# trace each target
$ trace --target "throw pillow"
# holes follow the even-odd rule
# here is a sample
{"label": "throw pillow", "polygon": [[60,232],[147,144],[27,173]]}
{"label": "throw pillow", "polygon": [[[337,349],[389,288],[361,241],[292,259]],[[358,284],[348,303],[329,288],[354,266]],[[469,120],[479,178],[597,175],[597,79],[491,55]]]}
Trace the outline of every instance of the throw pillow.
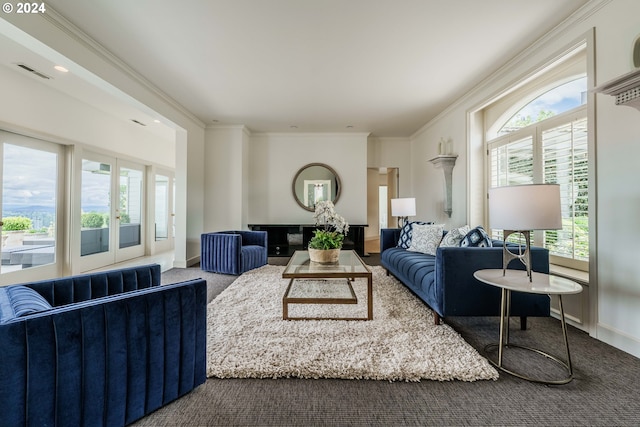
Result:
{"label": "throw pillow", "polygon": [[411,246],[407,249],[410,251],[419,252],[435,256],[443,234],[444,224],[432,225],[424,224],[426,225],[414,224],[412,233]]}
{"label": "throw pillow", "polygon": [[414,224],[424,225],[427,224],[432,224],[429,222],[425,222],[416,221],[412,222],[407,222],[402,228],[400,232],[400,236],[398,242],[397,247],[407,249],[411,246],[412,233],[412,229]]}
{"label": "throw pillow", "polygon": [[452,229],[446,233],[441,242],[439,247],[459,247],[462,240],[470,231],[470,227],[466,224],[465,226],[457,228]]}
{"label": "throw pillow", "polygon": [[15,316],[9,298],[7,294],[6,287],[0,287],[0,325],[14,318]]}
{"label": "throw pillow", "polygon": [[16,318],[40,311],[48,310],[52,308],[48,301],[37,292],[34,290],[26,286],[14,286],[7,288],[7,295]]}
{"label": "throw pillow", "polygon": [[492,247],[492,241],[484,229],[480,225],[467,233],[464,237],[460,243],[460,247]]}

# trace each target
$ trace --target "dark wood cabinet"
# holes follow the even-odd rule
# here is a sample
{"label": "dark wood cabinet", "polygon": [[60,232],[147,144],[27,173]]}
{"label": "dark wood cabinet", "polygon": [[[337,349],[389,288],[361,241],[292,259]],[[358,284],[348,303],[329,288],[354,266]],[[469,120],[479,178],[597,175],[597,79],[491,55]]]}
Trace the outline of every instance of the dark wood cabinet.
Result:
{"label": "dark wood cabinet", "polygon": [[[268,252],[268,256],[291,256],[297,250],[306,250],[313,233],[317,226],[310,224],[249,224],[250,230],[267,231]],[[348,234],[345,237],[343,244],[343,249],[353,249],[361,256],[367,256],[364,250],[364,229],[368,225],[350,225]]]}

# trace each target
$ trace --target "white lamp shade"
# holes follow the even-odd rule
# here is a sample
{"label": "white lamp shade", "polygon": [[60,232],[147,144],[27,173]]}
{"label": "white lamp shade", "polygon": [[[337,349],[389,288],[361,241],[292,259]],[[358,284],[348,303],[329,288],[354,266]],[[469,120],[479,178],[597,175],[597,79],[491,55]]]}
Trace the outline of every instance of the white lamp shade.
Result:
{"label": "white lamp shade", "polygon": [[489,212],[490,228],[495,229],[519,231],[562,229],[560,195],[560,187],[556,184],[533,184],[531,185],[519,185],[493,188],[489,190]]}
{"label": "white lamp shade", "polygon": [[415,198],[399,198],[397,199],[391,199],[391,208],[392,216],[401,217],[412,216],[416,216],[416,209]]}

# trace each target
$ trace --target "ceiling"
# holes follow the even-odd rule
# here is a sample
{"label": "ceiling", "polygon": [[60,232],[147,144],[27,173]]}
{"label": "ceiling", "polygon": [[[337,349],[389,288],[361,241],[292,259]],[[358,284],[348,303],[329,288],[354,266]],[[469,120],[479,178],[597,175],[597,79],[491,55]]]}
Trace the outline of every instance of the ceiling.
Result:
{"label": "ceiling", "polygon": [[381,137],[401,137],[411,135],[454,101],[589,1],[587,0],[277,0],[98,0],[94,1],[48,0],[47,4],[207,124],[243,124],[254,132],[368,132]]}

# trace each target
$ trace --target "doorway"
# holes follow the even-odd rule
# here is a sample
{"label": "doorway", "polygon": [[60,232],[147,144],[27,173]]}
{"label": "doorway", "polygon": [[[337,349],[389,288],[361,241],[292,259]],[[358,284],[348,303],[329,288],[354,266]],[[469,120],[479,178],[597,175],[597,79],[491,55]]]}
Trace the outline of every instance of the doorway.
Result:
{"label": "doorway", "polygon": [[58,238],[64,235],[63,211],[64,205],[64,177],[65,163],[63,146],[52,143],[0,130],[0,177],[2,181],[0,188],[0,203],[2,235],[2,262],[0,266],[0,284],[36,280],[44,276],[58,276],[62,270],[62,241]]}
{"label": "doorway", "polygon": [[80,210],[79,221],[74,221],[74,226],[79,232],[79,259],[80,271],[90,270],[145,255],[145,166],[108,156],[85,152],[81,159],[80,190]]}
{"label": "doorway", "polygon": [[367,216],[368,226],[365,233],[365,251],[368,253],[380,253],[380,247],[379,237],[381,228],[394,227],[390,210],[390,200],[397,197],[398,191],[399,169],[395,167],[382,167],[378,168],[368,168],[367,183],[368,189]]}

